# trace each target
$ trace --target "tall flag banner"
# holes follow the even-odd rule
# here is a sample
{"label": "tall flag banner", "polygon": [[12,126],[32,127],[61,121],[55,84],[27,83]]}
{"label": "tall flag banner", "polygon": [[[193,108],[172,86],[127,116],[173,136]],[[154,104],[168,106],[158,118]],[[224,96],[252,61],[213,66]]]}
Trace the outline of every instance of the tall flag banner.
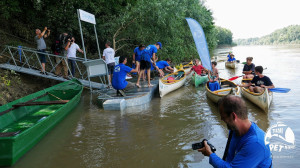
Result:
{"label": "tall flag banner", "polygon": [[211,71],[212,71],[211,61],[207,44],[204,32],[200,24],[195,20],[191,18],[186,18],[187,21],[193,36],[194,40],[199,56],[202,63],[203,67]]}

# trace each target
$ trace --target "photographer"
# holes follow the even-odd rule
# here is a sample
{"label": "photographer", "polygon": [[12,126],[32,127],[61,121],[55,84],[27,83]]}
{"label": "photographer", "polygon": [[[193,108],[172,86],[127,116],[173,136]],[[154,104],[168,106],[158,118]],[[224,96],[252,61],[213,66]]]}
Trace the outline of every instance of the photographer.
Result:
{"label": "photographer", "polygon": [[[40,29],[36,29],[35,34],[36,32],[36,34],[35,38],[34,38],[37,44],[37,48],[38,52],[40,52],[45,53],[46,51],[46,44],[44,40],[44,38],[47,38],[50,34],[50,30],[49,28],[48,30],[46,26],[43,31],[42,33]],[[46,60],[45,54],[38,53],[42,65],[41,72],[42,73],[46,74],[45,70],[45,66]],[[47,34],[45,34],[46,32],[47,30]]]}
{"label": "photographer", "polygon": [[75,75],[75,66],[76,52],[77,50],[82,53],[83,53],[83,52],[75,42],[75,38],[73,37],[70,39],[68,39],[68,42],[66,46],[67,54],[68,61],[71,66],[71,71],[73,78]]}
{"label": "photographer", "polygon": [[58,57],[56,57],[56,62],[57,64],[55,73],[57,76],[61,76],[61,69],[63,68],[64,71],[63,76],[66,79],[68,79],[68,69],[66,60],[67,56],[67,49],[68,51],[67,45],[70,40],[71,40],[72,36],[67,33],[63,33],[61,34],[60,34],[58,39],[59,47],[60,48],[58,53],[64,56],[64,58]]}
{"label": "photographer", "polygon": [[272,167],[272,163],[271,154],[270,150],[269,145],[265,145],[264,139],[265,133],[255,123],[248,121],[248,114],[246,106],[244,101],[239,97],[228,95],[219,100],[218,105],[219,111],[222,119],[226,124],[230,131],[229,136],[224,155],[223,160],[210,150],[211,149],[205,140],[204,145],[205,147],[197,150],[204,155],[209,157],[209,162],[214,168],[221,167],[262,167],[267,168]]}

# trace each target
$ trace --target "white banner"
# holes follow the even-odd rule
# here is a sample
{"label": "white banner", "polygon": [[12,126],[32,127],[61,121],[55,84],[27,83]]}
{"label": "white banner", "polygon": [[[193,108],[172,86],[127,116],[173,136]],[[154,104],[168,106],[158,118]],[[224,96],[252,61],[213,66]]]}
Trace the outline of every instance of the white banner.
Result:
{"label": "white banner", "polygon": [[79,8],[80,20],[93,24],[96,24],[95,17],[93,14],[87,12],[80,9]]}

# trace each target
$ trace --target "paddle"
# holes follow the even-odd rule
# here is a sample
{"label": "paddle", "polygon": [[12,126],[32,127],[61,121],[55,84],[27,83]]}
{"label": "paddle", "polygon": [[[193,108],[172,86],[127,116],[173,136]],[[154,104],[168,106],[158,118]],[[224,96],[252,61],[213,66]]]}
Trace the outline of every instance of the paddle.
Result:
{"label": "paddle", "polygon": [[268,90],[270,91],[280,93],[287,93],[292,89],[286,88],[272,88]]}
{"label": "paddle", "polygon": [[244,76],[242,74],[241,76],[237,76],[227,79],[231,81],[238,79],[237,78]]}

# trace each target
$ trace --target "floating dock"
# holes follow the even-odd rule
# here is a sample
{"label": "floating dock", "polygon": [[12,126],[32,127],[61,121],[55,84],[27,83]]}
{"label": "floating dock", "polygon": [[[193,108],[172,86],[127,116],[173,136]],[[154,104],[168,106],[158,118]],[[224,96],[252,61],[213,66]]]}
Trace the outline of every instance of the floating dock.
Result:
{"label": "floating dock", "polygon": [[132,89],[125,92],[126,96],[125,97],[119,96],[117,96],[116,91],[117,90],[111,90],[108,92],[99,96],[98,95],[98,100],[103,102],[103,106],[104,110],[118,110],[122,111],[128,107],[136,106],[145,104],[151,101],[152,98],[157,91],[158,89],[158,78],[155,79],[150,82],[155,86],[153,86],[149,88],[146,81],[141,82],[141,88],[136,87]]}

